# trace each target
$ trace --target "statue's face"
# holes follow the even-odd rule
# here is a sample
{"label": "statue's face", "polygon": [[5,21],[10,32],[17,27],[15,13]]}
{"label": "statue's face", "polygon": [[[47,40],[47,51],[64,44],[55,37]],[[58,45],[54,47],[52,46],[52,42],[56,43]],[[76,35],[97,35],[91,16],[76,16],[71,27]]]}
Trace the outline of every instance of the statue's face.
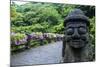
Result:
{"label": "statue's face", "polygon": [[88,28],[86,24],[81,22],[77,22],[71,23],[73,22],[70,23],[69,21],[69,24],[66,24],[65,31],[65,38],[67,42],[67,44],[71,46],[71,47],[78,48],[84,47],[88,41],[89,36],[88,33]]}

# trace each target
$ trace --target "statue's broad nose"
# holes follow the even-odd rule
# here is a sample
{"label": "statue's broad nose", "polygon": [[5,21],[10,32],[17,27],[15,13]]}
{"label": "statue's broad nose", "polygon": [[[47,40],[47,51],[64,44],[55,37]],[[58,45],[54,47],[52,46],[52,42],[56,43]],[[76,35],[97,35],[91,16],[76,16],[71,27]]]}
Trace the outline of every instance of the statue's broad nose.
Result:
{"label": "statue's broad nose", "polygon": [[73,32],[72,38],[75,40],[80,39],[80,36],[77,29],[74,29],[74,34]]}

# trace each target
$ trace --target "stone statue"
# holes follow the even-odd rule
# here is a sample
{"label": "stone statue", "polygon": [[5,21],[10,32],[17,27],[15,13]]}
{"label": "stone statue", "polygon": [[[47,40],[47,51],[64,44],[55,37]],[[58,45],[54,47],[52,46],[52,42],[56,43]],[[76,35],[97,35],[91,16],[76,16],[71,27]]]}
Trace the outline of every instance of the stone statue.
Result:
{"label": "stone statue", "polygon": [[63,51],[62,49],[63,61],[64,63],[79,62],[83,62],[90,61],[94,60],[92,58],[92,50],[90,46],[91,46],[89,36],[89,28],[90,22],[88,17],[84,15],[83,11],[79,9],[74,9],[73,11],[69,13],[67,17],[65,18],[64,23],[65,30],[64,33],[65,34],[63,42]]}

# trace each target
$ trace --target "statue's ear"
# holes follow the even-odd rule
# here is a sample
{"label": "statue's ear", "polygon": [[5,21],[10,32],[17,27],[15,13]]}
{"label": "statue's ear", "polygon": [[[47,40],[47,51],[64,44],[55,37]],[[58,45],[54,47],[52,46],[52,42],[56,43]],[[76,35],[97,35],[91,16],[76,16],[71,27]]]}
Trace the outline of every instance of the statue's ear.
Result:
{"label": "statue's ear", "polygon": [[87,31],[90,35],[90,28],[91,27],[87,26]]}
{"label": "statue's ear", "polygon": [[66,20],[64,20],[63,26],[66,27]]}
{"label": "statue's ear", "polygon": [[66,27],[66,20],[68,15],[65,15],[64,20],[63,26]]}

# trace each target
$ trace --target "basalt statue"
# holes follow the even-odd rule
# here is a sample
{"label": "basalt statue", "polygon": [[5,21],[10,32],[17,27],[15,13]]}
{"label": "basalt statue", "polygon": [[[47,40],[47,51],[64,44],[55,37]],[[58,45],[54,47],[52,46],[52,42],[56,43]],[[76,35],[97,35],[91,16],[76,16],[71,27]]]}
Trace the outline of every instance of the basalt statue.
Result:
{"label": "basalt statue", "polygon": [[73,11],[69,13],[67,17],[65,18],[64,23],[65,30],[64,31],[65,36],[64,37],[63,44],[63,48],[62,53],[63,61],[64,63],[79,62],[84,62],[91,61],[93,60],[92,55],[93,57],[92,50],[90,41],[89,37],[90,39],[89,32],[89,28],[90,22],[88,17],[84,14],[82,10],[78,9],[74,9]]}

